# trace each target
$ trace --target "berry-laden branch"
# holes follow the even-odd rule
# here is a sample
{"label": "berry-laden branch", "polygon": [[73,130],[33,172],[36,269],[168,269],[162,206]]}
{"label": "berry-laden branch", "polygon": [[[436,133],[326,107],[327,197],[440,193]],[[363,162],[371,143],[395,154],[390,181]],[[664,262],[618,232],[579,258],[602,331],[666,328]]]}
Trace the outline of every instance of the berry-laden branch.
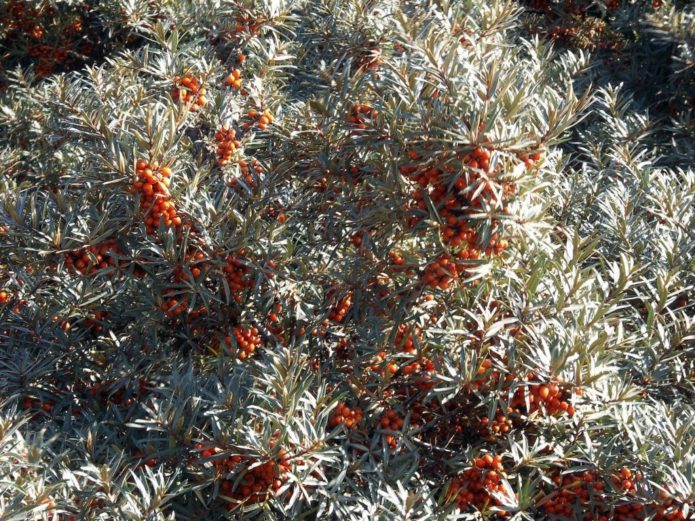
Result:
{"label": "berry-laden branch", "polygon": [[0,518],[25,520],[140,519],[417,519],[686,521],[695,519],[694,460],[695,332],[693,116],[693,10],[685,1],[491,0],[441,1],[277,0],[206,2],[123,0],[0,1],[0,430],[0,492]]}

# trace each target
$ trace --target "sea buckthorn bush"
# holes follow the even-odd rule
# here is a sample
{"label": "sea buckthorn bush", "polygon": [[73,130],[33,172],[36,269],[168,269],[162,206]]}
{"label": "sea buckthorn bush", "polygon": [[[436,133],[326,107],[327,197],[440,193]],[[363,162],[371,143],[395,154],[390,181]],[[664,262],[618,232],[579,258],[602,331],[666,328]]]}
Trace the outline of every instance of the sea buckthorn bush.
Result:
{"label": "sea buckthorn bush", "polygon": [[336,519],[695,520],[695,312],[695,182],[692,111],[695,14],[686,1],[382,0],[69,1],[6,0],[0,6],[0,520]]}

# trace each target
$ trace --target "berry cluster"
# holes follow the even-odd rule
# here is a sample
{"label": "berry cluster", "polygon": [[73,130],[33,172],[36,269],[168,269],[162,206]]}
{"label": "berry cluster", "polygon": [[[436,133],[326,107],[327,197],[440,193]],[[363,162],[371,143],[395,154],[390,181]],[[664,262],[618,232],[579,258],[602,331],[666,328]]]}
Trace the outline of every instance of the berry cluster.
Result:
{"label": "berry cluster", "polygon": [[[228,510],[233,510],[241,504],[251,504],[265,501],[270,498],[272,494],[277,493],[286,481],[291,467],[288,453],[281,448],[275,457],[263,462],[256,458],[242,455],[233,455],[223,459],[216,460],[214,464],[218,471],[226,475],[232,472],[232,476],[221,481],[220,488],[222,495],[231,500],[228,506]],[[214,454],[209,450],[204,450],[201,455],[210,457]]]}
{"label": "berry cluster", "polygon": [[187,311],[188,307],[188,299],[184,297],[179,299],[174,296],[169,296],[167,299],[166,297],[164,301],[160,306],[160,308],[164,313],[166,317],[171,318],[178,316]]}
{"label": "berry cluster", "polygon": [[182,281],[193,282],[199,279],[206,270],[208,257],[202,250],[195,250],[193,251],[189,251],[184,257],[184,264],[189,266],[190,275],[182,266],[177,266],[173,271],[174,281],[178,282]]}
{"label": "berry cluster", "polygon": [[392,271],[400,271],[405,264],[405,260],[403,256],[400,252],[396,251],[390,251],[388,257],[389,261],[389,265]]}
{"label": "berry cluster", "polygon": [[248,33],[254,35],[258,34],[259,31],[262,26],[267,23],[266,17],[260,16],[254,17],[249,14],[242,16],[237,16],[236,19],[237,25],[233,28],[233,33],[238,34]]}
{"label": "berry cluster", "polygon": [[[438,158],[424,159],[420,152],[413,149],[408,150],[407,156],[410,162],[399,166],[399,171],[415,185],[411,195],[412,200],[410,206],[415,213],[409,220],[409,225],[414,226],[423,219],[428,210],[427,198],[436,206],[440,222],[439,229],[443,242],[458,252],[458,258],[465,261],[479,259],[482,250],[479,235],[475,229],[475,222],[470,215],[486,204],[501,208],[505,201],[516,192],[516,184],[501,177],[500,164],[491,169],[491,149],[486,146],[477,146],[467,153],[460,153],[454,157],[445,151]],[[488,256],[499,254],[508,247],[508,241],[494,232],[485,247],[484,251]],[[517,156],[528,168],[542,155],[538,152]],[[493,219],[493,226],[499,226],[499,219]]]}
{"label": "berry cluster", "polygon": [[[561,519],[572,518],[577,510],[584,513],[583,519],[588,520],[597,519],[602,520],[635,521],[645,519],[647,515],[646,504],[642,501],[637,501],[636,494],[637,490],[635,483],[642,480],[642,474],[624,467],[609,477],[610,487],[601,476],[598,470],[588,470],[579,473],[561,474],[557,468],[551,479],[555,486],[552,492],[542,504],[542,508],[550,519]],[[619,504],[615,505],[613,510],[607,501],[610,490],[619,495]]]}
{"label": "berry cluster", "polygon": [[352,292],[349,292],[339,300],[335,306],[333,306],[328,315],[329,319],[334,322],[339,323],[343,322],[349,311],[352,305]]}
{"label": "berry cluster", "polygon": [[491,441],[499,437],[507,434],[513,426],[513,421],[508,417],[504,415],[501,411],[497,411],[495,416],[492,421],[486,416],[482,416],[479,420],[479,433],[486,439]]}
{"label": "berry cluster", "polygon": [[84,319],[84,327],[97,333],[101,333],[104,329],[102,325],[108,316],[108,313],[105,311],[95,311],[91,317]]}
{"label": "berry cluster", "polygon": [[72,329],[72,324],[69,320],[65,319],[63,319],[59,316],[54,314],[51,318],[51,319],[60,329],[66,332]]}
{"label": "berry cluster", "polygon": [[139,380],[135,389],[130,389],[125,385],[116,385],[117,382],[112,380],[104,382],[100,384],[95,384],[85,388],[81,387],[89,400],[97,400],[102,407],[112,405],[129,407],[140,400],[144,396],[154,387],[154,384],[148,382],[144,379]]}
{"label": "berry cluster", "polygon": [[520,153],[517,154],[517,158],[522,161],[526,169],[530,170],[534,168],[537,164],[539,162],[543,159],[543,153],[540,151],[535,151],[528,154]]}
{"label": "berry cluster", "polygon": [[57,8],[47,3],[31,2],[24,0],[9,0],[4,6],[0,6],[0,25],[4,30],[4,38],[0,39],[0,44],[7,52],[3,59],[13,55],[22,62],[27,58],[34,58],[34,73],[41,79],[58,70],[72,68],[82,63],[83,59],[93,53],[94,47],[86,38],[84,31],[84,16],[79,7],[87,14],[90,9],[88,5],[63,6]]}
{"label": "berry cluster", "polygon": [[463,264],[455,261],[450,254],[444,253],[425,266],[424,270],[420,279],[421,283],[428,286],[442,290],[446,290],[450,288],[453,282],[457,281],[464,268]]}
{"label": "berry cluster", "polygon": [[[181,289],[182,285],[186,286],[197,281],[201,282],[208,269],[208,257],[203,251],[191,247],[184,257],[183,263],[174,268],[171,279],[171,285],[165,288],[162,294],[163,302],[160,308],[168,318],[176,317],[186,312],[186,318],[189,323],[194,324],[194,331],[200,334],[200,330],[195,326],[197,319],[207,314],[208,309],[204,306],[189,309],[191,301],[189,294]],[[188,270],[184,269],[187,264]]]}
{"label": "berry cluster", "polygon": [[109,240],[97,245],[88,246],[68,252],[65,259],[65,265],[68,270],[73,271],[77,271],[84,275],[92,275],[101,270],[120,265],[116,257],[122,254],[120,247],[116,240]]}
{"label": "berry cluster", "polygon": [[400,324],[397,329],[394,343],[397,350],[401,351],[401,352],[413,354],[416,350],[416,346],[422,348],[423,334],[421,328],[416,326],[412,328],[405,324]]}
{"label": "berry cluster", "polygon": [[385,351],[379,351],[375,356],[369,368],[371,371],[379,373],[383,376],[392,376],[396,374],[398,370],[398,366],[396,363],[389,359],[388,353]]}
{"label": "berry cluster", "polygon": [[[35,410],[42,411],[47,414],[51,414],[55,406],[55,400],[50,400],[44,401],[36,399],[32,399],[28,396],[24,396],[22,403],[22,410]],[[39,411],[32,416],[32,420],[39,418]]]}
{"label": "berry cluster", "polygon": [[227,256],[225,260],[225,264],[222,269],[225,275],[226,281],[233,298],[239,303],[241,300],[241,293],[254,285],[253,275],[250,267],[239,258],[245,255],[246,251],[243,249],[238,252],[240,257],[236,257],[231,255]]}
{"label": "berry cluster", "polygon": [[197,108],[202,107],[207,104],[206,92],[206,88],[202,86],[199,80],[192,73],[187,73],[182,77],[177,75],[174,79],[174,85],[172,89],[172,97],[177,100],[183,103],[191,103],[191,110],[197,110]]}
{"label": "berry cluster", "polygon": [[336,427],[343,424],[346,428],[350,429],[354,428],[362,422],[363,416],[362,409],[359,407],[351,407],[340,401],[332,412],[329,421],[329,427]]}
{"label": "berry cluster", "polygon": [[695,505],[686,505],[684,501],[679,501],[665,491],[661,490],[658,494],[659,498],[659,504],[652,509],[655,511],[654,521],[692,521],[695,517]]}
{"label": "berry cluster", "polygon": [[243,125],[244,129],[248,129],[252,127],[253,122],[256,122],[256,127],[261,130],[266,130],[267,126],[273,123],[274,119],[273,115],[267,109],[261,113],[254,109],[249,109],[246,114],[250,121],[246,121]]}
{"label": "berry cluster", "polygon": [[435,368],[435,363],[427,358],[423,357],[419,359],[409,363],[403,367],[402,371],[404,375],[430,374],[434,372]]}
{"label": "berry cluster", "polygon": [[[272,333],[273,329],[273,325],[278,326],[281,318],[277,315],[283,311],[283,307],[281,303],[277,302],[273,304],[273,310],[268,313],[267,317],[267,321]],[[282,328],[279,328],[278,335],[282,330]]]}
{"label": "berry cluster", "polygon": [[[605,0],[606,12],[602,12],[596,8],[596,3],[589,0],[524,0],[524,4],[537,14],[535,21],[539,18],[545,19],[546,27],[541,28],[538,23],[531,23],[529,29],[535,32],[539,32],[566,46],[582,48],[591,50],[602,49],[617,51],[624,49],[628,41],[625,34],[619,28],[615,28],[613,22],[616,18],[614,14],[622,5],[626,7],[630,4],[637,4],[641,9],[650,8],[657,10],[662,7],[662,0],[656,0],[628,3],[621,0]],[[542,14],[536,12],[541,10]]]}
{"label": "berry cluster", "polygon": [[356,232],[355,232],[352,237],[352,241],[353,245],[357,248],[361,248],[361,247],[363,243],[363,237],[366,233],[368,236],[368,232],[361,230]]}
{"label": "berry cluster", "polygon": [[341,338],[336,344],[334,348],[335,356],[340,360],[351,360],[354,355],[354,346],[352,342],[347,338]]}
{"label": "berry cluster", "polygon": [[[552,494],[548,496],[548,500],[542,504],[542,508],[551,519],[573,519],[576,506],[581,507],[582,511],[590,512],[589,503],[592,498],[602,496],[605,486],[602,480],[600,480],[596,471],[588,470],[582,473],[568,474],[561,475],[558,471],[551,479],[555,486]],[[593,519],[593,514],[587,513],[589,519]]]}
{"label": "berry cluster", "polygon": [[[335,179],[342,183],[352,186],[356,186],[364,182],[369,175],[369,172],[365,169],[355,165],[351,165],[348,170],[340,170],[334,173],[336,174]],[[326,183],[329,181],[326,178]]]}
{"label": "berry cluster", "polygon": [[356,104],[351,107],[347,117],[347,122],[353,125],[357,129],[362,130],[366,128],[367,119],[374,120],[379,116],[379,111],[366,104]]}
{"label": "berry cluster", "polygon": [[224,166],[230,162],[234,151],[242,144],[236,138],[236,131],[231,128],[229,124],[225,123],[222,128],[216,131],[215,138],[217,145],[216,149],[217,155],[217,164],[220,166]]}
{"label": "berry cluster", "polygon": [[154,234],[161,222],[167,227],[177,227],[181,225],[182,221],[178,215],[168,189],[170,183],[171,169],[167,166],[160,166],[157,162],[151,163],[139,159],[136,165],[137,180],[131,188],[131,193],[140,195],[140,208],[146,216],[145,225],[148,234]]}
{"label": "berry cluster", "polygon": [[[479,510],[492,506],[499,506],[499,502],[494,498],[493,494],[506,492],[501,482],[504,474],[501,456],[489,454],[473,459],[473,466],[453,478],[448,490],[449,499],[455,501],[461,511],[467,511],[473,508]],[[498,512],[498,515],[503,515],[503,512]]]}
{"label": "berry cluster", "polygon": [[[385,430],[398,431],[404,426],[404,420],[394,409],[387,409],[382,415],[380,421],[380,427]],[[385,434],[384,440],[390,448],[395,449],[398,443],[397,437],[391,434]]]}
{"label": "berry cluster", "polygon": [[[562,9],[565,13],[576,16],[585,16],[587,12],[593,3],[589,0],[568,0],[556,1],[548,0],[524,0],[524,4],[531,8],[544,11],[546,15],[553,17],[557,16],[556,12],[558,8]],[[621,0],[607,0],[606,5],[607,10],[611,12],[617,10],[621,4]],[[659,9],[662,5],[662,0],[651,0],[651,4],[654,9]],[[557,8],[554,11],[553,7]]]}
{"label": "berry cluster", "polygon": [[228,86],[238,90],[241,88],[242,83],[240,70],[234,68],[225,79],[224,82]]}
{"label": "berry cluster", "polygon": [[[258,174],[262,173],[263,169],[259,161],[255,159],[248,161],[241,159],[238,162],[243,179],[247,186],[252,187],[256,185],[254,177],[252,171]],[[229,185],[234,186],[238,185],[238,181],[235,177]]]}
{"label": "berry cluster", "polygon": [[20,313],[23,307],[27,306],[27,300],[21,298],[17,298],[18,294],[16,290],[12,292],[2,290],[0,293],[0,305],[5,305],[9,303],[13,296],[16,298],[14,305],[11,309],[13,313]]}
{"label": "berry cluster", "polygon": [[239,360],[243,361],[253,356],[257,348],[262,344],[262,340],[260,336],[259,331],[256,327],[233,327],[232,334],[225,337],[225,343],[228,349],[234,349]]}
{"label": "berry cluster", "polygon": [[614,518],[618,521],[627,521],[640,520],[646,518],[646,512],[645,505],[634,500],[637,492],[635,483],[642,480],[642,475],[639,471],[633,473],[630,469],[623,467],[615,474],[610,479],[614,489],[618,491],[623,496],[626,501],[616,506],[614,512]]}
{"label": "berry cluster", "polygon": [[424,405],[419,402],[415,402],[410,405],[409,409],[410,413],[410,423],[414,425],[423,425],[432,420],[436,407],[432,404]]}
{"label": "berry cluster", "polygon": [[[574,415],[574,406],[568,401],[571,397],[571,391],[555,383],[541,384],[543,383],[532,383],[527,386],[528,392],[528,396],[522,387],[517,389],[509,405],[516,411],[527,410],[528,414],[543,410],[549,415],[553,416],[564,413],[571,417]],[[529,374],[529,380],[535,380],[535,375]]]}
{"label": "berry cluster", "polygon": [[411,382],[421,391],[425,392],[433,388],[435,384],[433,377],[435,373],[435,363],[431,360],[425,357],[421,357],[405,365],[402,369],[403,376],[411,378]]}
{"label": "berry cluster", "polygon": [[[583,519],[588,520],[598,519],[604,521],[612,520],[621,521],[641,521],[648,518],[657,521],[686,521],[695,519],[695,511],[683,501],[676,499],[664,490],[659,490],[657,502],[641,499],[638,494],[638,483],[646,484],[640,471],[633,471],[626,467],[622,467],[611,475],[608,480],[602,479],[599,470],[588,470],[580,473],[562,474],[560,469],[555,469],[551,477],[554,486],[541,505],[541,509],[552,519],[566,519],[573,518],[576,511],[584,513]],[[607,500],[613,495],[617,500],[612,509]]]}
{"label": "berry cluster", "polygon": [[[132,456],[134,459],[141,460],[141,463],[137,466],[138,468],[145,467],[154,467],[158,464],[158,459],[147,455],[141,450],[136,450],[132,452]],[[102,503],[102,504],[91,504],[89,508],[103,508],[103,501],[102,499],[97,500]]]}

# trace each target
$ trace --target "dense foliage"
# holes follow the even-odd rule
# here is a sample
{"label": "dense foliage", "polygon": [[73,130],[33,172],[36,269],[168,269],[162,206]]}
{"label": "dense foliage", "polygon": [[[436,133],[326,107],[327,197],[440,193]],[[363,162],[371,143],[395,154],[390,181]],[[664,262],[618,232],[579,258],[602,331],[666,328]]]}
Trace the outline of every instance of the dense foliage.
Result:
{"label": "dense foliage", "polygon": [[0,520],[339,519],[695,520],[695,168],[695,9],[678,0],[271,0],[1,0],[0,13]]}

